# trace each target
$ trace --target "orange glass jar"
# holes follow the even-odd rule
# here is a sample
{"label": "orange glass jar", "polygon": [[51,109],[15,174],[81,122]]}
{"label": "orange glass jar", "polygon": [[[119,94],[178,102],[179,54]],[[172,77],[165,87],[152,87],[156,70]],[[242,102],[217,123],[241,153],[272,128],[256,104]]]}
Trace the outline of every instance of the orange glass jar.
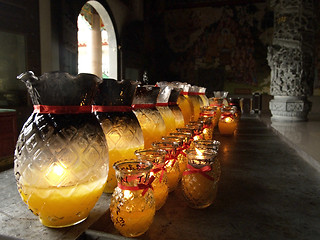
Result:
{"label": "orange glass jar", "polygon": [[144,148],[151,148],[152,142],[160,140],[162,136],[166,135],[167,132],[165,123],[160,113],[156,108],[157,98],[161,88],[150,85],[144,85],[142,86],[138,86],[135,93],[132,106],[135,114],[138,120],[142,130],[144,139]]}
{"label": "orange glass jar", "polygon": [[193,208],[200,209],[205,208],[213,204],[217,194],[218,182],[216,174],[213,164],[215,160],[216,152],[212,151],[204,151],[200,152],[195,150],[190,150],[187,155],[188,161],[188,170],[184,171],[183,176],[181,181],[183,194],[189,206]]}
{"label": "orange glass jar", "polygon": [[168,181],[169,192],[171,192],[175,190],[181,178],[181,176],[179,164],[177,160],[177,153],[178,143],[174,142],[166,141],[160,141],[156,142],[153,142],[152,145],[155,149],[159,149],[164,150],[166,151],[165,162],[165,168],[167,173]]}
{"label": "orange glass jar", "polygon": [[151,161],[153,163],[153,167],[151,170],[151,175],[155,177],[154,181],[152,182],[152,186],[154,190],[154,196],[156,208],[156,210],[159,210],[165,203],[167,199],[168,195],[168,182],[167,173],[165,167],[165,157],[166,153],[164,150],[158,149],[151,149],[153,148],[149,149],[137,150],[135,153],[138,159],[143,160]]}
{"label": "orange glass jar", "polygon": [[172,135],[168,136],[162,137],[162,140],[166,142],[166,141],[170,142],[174,142],[178,144],[176,151],[177,159],[180,171],[181,175],[185,169],[186,171],[187,165],[187,163],[186,152],[189,147],[189,145],[185,143],[184,139],[186,139],[182,136],[175,136]]}
{"label": "orange glass jar", "polygon": [[158,83],[156,84],[160,86],[160,91],[157,100],[156,107],[157,109],[160,113],[165,123],[166,129],[166,135],[167,135],[171,132],[173,132],[176,128],[176,124],[175,117],[173,113],[169,107],[168,103],[169,99],[172,89],[173,88],[169,86],[164,84],[165,83]]}
{"label": "orange glass jar", "polygon": [[177,103],[179,107],[180,108],[184,118],[184,123],[186,124],[193,119],[193,106],[191,101],[188,96],[188,93],[190,85],[189,85],[185,83],[175,82],[173,83],[177,88],[181,88],[182,90],[178,98]]}
{"label": "orange glass jar", "polygon": [[237,127],[237,121],[234,114],[234,108],[226,107],[225,106],[222,110],[218,125],[219,131],[221,135],[233,135]]}
{"label": "orange glass jar", "polygon": [[198,86],[192,86],[189,88],[188,95],[188,96],[192,104],[193,109],[192,112],[192,116],[191,120],[193,121],[197,121],[200,115],[200,108],[203,107],[203,103],[201,97],[200,99],[199,88]]}
{"label": "orange glass jar", "polygon": [[209,100],[205,93],[206,92],[206,88],[204,87],[199,87],[199,95],[202,100],[203,104],[203,107],[209,106]]}
{"label": "orange glass jar", "polygon": [[149,161],[133,159],[128,159],[114,164],[114,168],[116,172],[116,176],[118,184],[112,195],[110,206],[110,215],[115,228],[120,232],[120,234],[126,237],[136,237],[145,233],[149,228],[153,221],[156,209],[155,206],[154,193],[151,185],[154,180],[154,176],[151,176],[150,172],[153,166],[151,162]]}
{"label": "orange glass jar", "polygon": [[[169,107],[173,113],[174,115],[175,120],[176,128],[181,128],[185,126],[185,124],[184,117],[180,108],[177,103],[178,101],[178,99],[182,90],[182,89],[177,88],[173,88],[171,91],[171,92],[168,103]],[[172,132],[174,132],[173,130]]]}
{"label": "orange glass jar", "polygon": [[112,166],[116,162],[122,159],[129,159],[135,157],[135,151],[144,147],[144,141],[142,129],[136,116],[133,112],[131,106],[135,90],[138,84],[139,83],[127,80],[118,81],[113,79],[103,79],[103,82],[99,86],[99,94],[96,95],[95,100],[95,105],[91,106],[93,111],[100,123],[104,132],[107,142],[109,150],[109,172],[107,181],[104,192],[108,193],[112,193],[117,184],[115,175],[115,171]]}

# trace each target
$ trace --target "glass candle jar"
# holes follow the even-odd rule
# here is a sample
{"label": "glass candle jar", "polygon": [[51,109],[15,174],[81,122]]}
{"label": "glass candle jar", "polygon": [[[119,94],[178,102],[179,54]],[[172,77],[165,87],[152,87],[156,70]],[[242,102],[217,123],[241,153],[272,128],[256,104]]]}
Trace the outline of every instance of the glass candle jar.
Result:
{"label": "glass candle jar", "polygon": [[187,167],[187,163],[186,152],[189,146],[185,143],[184,138],[183,136],[173,136],[172,135],[168,136],[162,137],[162,140],[166,142],[166,141],[170,142],[174,142],[178,143],[177,150],[176,148],[177,154],[177,159],[181,175],[185,169],[186,170]]}
{"label": "glass candle jar", "polygon": [[151,176],[150,172],[153,166],[151,162],[149,161],[134,159],[129,159],[120,162],[116,162],[113,166],[116,172],[116,176],[118,184],[112,195],[110,206],[111,219],[115,227],[120,233],[122,235],[126,237],[136,237],[141,235],[147,231],[152,223],[155,213],[155,203],[152,183],[156,177]]}
{"label": "glass candle jar", "polygon": [[199,94],[198,86],[192,86],[189,88],[188,95],[188,96],[191,101],[193,107],[192,116],[191,120],[193,121],[197,121],[199,117],[200,113],[200,108],[204,105],[200,105],[202,104],[202,101]]}
{"label": "glass candle jar", "polygon": [[169,86],[164,84],[157,83],[157,85],[160,84],[160,91],[157,100],[156,107],[157,109],[160,113],[165,123],[166,129],[166,135],[167,135],[171,132],[173,132],[176,128],[175,116],[169,107],[168,102],[172,89],[173,88]]}
{"label": "glass candle jar", "polygon": [[166,171],[165,166],[165,157],[166,153],[164,150],[158,149],[145,149],[141,150],[137,150],[135,153],[138,159],[151,161],[153,164],[153,168],[151,169],[151,173],[155,178],[153,182],[152,181],[152,186],[154,190],[154,196],[156,208],[156,210],[159,210],[165,203],[167,199],[168,195],[168,180]]}
{"label": "glass candle jar", "polygon": [[[193,143],[193,147],[201,152],[206,151],[213,151],[218,152],[220,146],[220,142],[216,140],[200,140],[198,141],[194,141]],[[217,179],[215,180],[219,181],[220,180],[221,172],[221,165],[218,156],[216,156],[213,165],[214,170],[217,177]]]}
{"label": "glass candle jar", "polygon": [[212,121],[212,125],[213,129],[217,126],[220,116],[218,112],[220,109],[218,111],[218,107],[211,106],[201,107],[200,118],[202,120],[208,118],[210,118]]}
{"label": "glass candle jar", "polygon": [[162,136],[166,135],[166,126],[164,121],[160,113],[156,108],[156,104],[158,95],[161,88],[150,85],[144,85],[142,86],[138,86],[135,93],[132,106],[135,114],[138,120],[142,130],[144,139],[144,148],[150,148],[152,143],[152,142],[160,140]]}
{"label": "glass candle jar", "polygon": [[175,190],[181,178],[181,175],[178,161],[177,160],[177,153],[178,143],[174,142],[166,141],[157,141],[159,142],[154,142],[153,141],[152,146],[157,149],[161,149],[166,151],[165,162],[165,168],[167,172],[168,182],[169,192],[171,192]]}
{"label": "glass candle jar", "polygon": [[200,209],[205,208],[211,205],[214,201],[216,197],[218,185],[217,177],[215,173],[213,164],[215,159],[216,153],[215,151],[202,151],[190,150],[187,155],[188,161],[188,168],[183,174],[181,182],[183,194],[189,206],[193,208]]}
{"label": "glass candle jar", "polygon": [[48,227],[57,228],[74,225],[85,220],[103,192],[108,173],[108,148],[103,131],[97,119],[91,112],[91,107],[98,84],[102,80],[93,74],[79,74],[75,76],[62,72],[45,73],[38,78],[31,72],[21,74],[18,78],[26,84],[35,109],[23,126],[18,139],[14,155],[14,170],[18,190],[22,199],[33,213],[38,216],[42,224]]}
{"label": "glass candle jar", "polygon": [[191,101],[188,96],[188,93],[190,85],[189,85],[185,83],[175,82],[173,83],[177,88],[181,88],[182,90],[177,100],[177,103],[179,107],[180,108],[184,118],[184,123],[186,124],[190,121],[192,120],[193,110],[193,106]]}
{"label": "glass candle jar", "polygon": [[[181,110],[177,103],[179,96],[182,90],[182,89],[177,88],[173,88],[170,95],[168,103],[169,107],[173,113],[174,115],[176,128],[180,128],[185,126],[184,118]],[[173,130],[172,132],[174,132]]]}
{"label": "glass candle jar", "polygon": [[121,159],[129,159],[135,157],[135,150],[144,148],[144,140],[142,130],[138,120],[132,110],[131,106],[133,98],[138,82],[127,80],[118,81],[113,79],[103,79],[103,81],[99,86],[99,92],[95,97],[95,103],[92,107],[92,110],[98,119],[103,130],[106,138],[109,151],[109,172],[107,181],[104,192],[108,193],[112,193],[117,184],[115,175],[115,171],[112,166],[117,161]]}
{"label": "glass candle jar", "polygon": [[202,135],[202,139],[207,140],[212,140],[213,138],[214,127],[213,126],[213,117],[205,116],[200,116],[199,119],[203,124],[202,125],[202,131],[201,129]]}
{"label": "glass candle jar", "polygon": [[234,109],[229,107],[224,107],[222,110],[218,125],[219,131],[221,135],[233,135],[237,127],[237,122],[234,115]]}
{"label": "glass candle jar", "polygon": [[205,87],[199,87],[199,94],[201,95],[199,95],[202,100],[203,104],[203,106],[209,106],[209,100],[207,96],[205,95],[206,89]]}

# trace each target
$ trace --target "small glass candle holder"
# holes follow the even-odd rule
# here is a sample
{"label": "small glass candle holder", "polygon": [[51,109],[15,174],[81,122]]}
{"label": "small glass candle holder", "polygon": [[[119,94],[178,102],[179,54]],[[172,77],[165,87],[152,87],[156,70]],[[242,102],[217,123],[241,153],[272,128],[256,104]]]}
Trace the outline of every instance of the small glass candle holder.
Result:
{"label": "small glass candle holder", "polygon": [[185,147],[189,148],[192,141],[193,141],[192,134],[189,132],[173,132],[175,133],[170,133],[170,135],[168,136],[181,137],[183,138],[183,143],[187,146]]}
{"label": "small glass candle holder", "polygon": [[188,170],[184,171],[183,176],[181,181],[183,194],[189,206],[193,208],[200,209],[205,208],[213,204],[216,197],[218,185],[217,177],[213,165],[217,152],[211,150],[201,151],[195,149],[188,151],[187,155],[188,161]]}
{"label": "small glass candle holder", "polygon": [[219,142],[221,141],[213,140],[197,140],[199,141],[194,141],[194,148],[196,148],[200,150],[212,149],[213,150],[218,151],[221,143]]}
{"label": "small glass candle holder", "polygon": [[207,118],[211,120],[212,122],[212,127],[213,129],[217,126],[218,122],[220,116],[218,116],[218,107],[212,106],[204,106],[206,107],[202,107],[201,110],[199,119],[203,121],[205,121]]}
{"label": "small glass candle holder", "polygon": [[151,173],[155,178],[153,182],[152,181],[152,186],[154,190],[154,196],[156,208],[156,210],[159,210],[165,203],[167,199],[168,195],[168,180],[166,171],[165,166],[165,157],[166,153],[164,150],[158,149],[142,149],[144,150],[139,150],[135,151],[135,155],[136,155],[138,159],[143,160],[151,161],[153,164],[153,168],[151,169]]}
{"label": "small glass candle holder", "polygon": [[186,151],[189,147],[189,145],[184,142],[184,137],[180,136],[166,136],[161,139],[164,141],[174,142],[178,143],[178,146],[176,150],[177,154],[177,159],[181,175],[185,169],[186,171],[187,165]]}
{"label": "small glass candle holder", "polygon": [[226,107],[222,109],[221,116],[219,120],[218,126],[220,134],[223,135],[233,135],[237,127],[237,122],[235,118],[234,111],[234,109],[229,107]]}
{"label": "small glass candle holder", "polygon": [[[207,151],[213,151],[218,152],[220,146],[220,142],[216,140],[200,140],[198,141],[194,141],[193,143],[194,149],[196,149],[200,151],[200,152]],[[213,166],[217,179],[215,180],[219,181],[220,180],[221,172],[221,165],[218,156],[216,156],[214,161]]]}
{"label": "small glass candle holder", "polygon": [[147,231],[152,223],[155,213],[155,203],[152,183],[156,177],[151,176],[150,172],[153,166],[152,162],[144,160],[132,159],[127,159],[120,162],[116,162],[113,166],[116,172],[116,176],[118,184],[112,195],[110,206],[111,219],[115,227],[120,233],[122,235],[126,237],[136,237],[141,235]]}
{"label": "small glass candle holder", "polygon": [[202,131],[201,129],[202,135],[202,139],[207,140],[212,140],[213,138],[213,133],[214,129],[213,124],[213,117],[205,116],[200,116],[198,120],[202,122]]}
{"label": "small glass candle holder", "polygon": [[179,164],[177,160],[177,150],[178,146],[179,146],[177,142],[165,141],[161,141],[157,142],[153,142],[152,145],[155,149],[161,149],[166,151],[165,162],[165,168],[167,172],[168,182],[169,192],[171,192],[175,190],[181,178],[181,176]]}

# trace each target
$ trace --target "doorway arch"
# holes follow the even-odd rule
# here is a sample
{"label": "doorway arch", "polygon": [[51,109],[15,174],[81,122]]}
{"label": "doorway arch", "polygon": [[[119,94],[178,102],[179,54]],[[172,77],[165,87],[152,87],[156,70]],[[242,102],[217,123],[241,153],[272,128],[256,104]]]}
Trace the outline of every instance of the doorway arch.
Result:
{"label": "doorway arch", "polygon": [[[94,1],[90,0],[85,3],[88,4],[97,12],[100,17],[103,27],[107,33],[107,44],[101,40],[101,47],[103,44],[107,49],[107,54],[102,53],[102,46],[101,48],[101,61],[95,61],[89,58],[88,59],[92,65],[97,64],[107,64],[108,66],[101,67],[104,69],[107,68],[107,73],[103,77],[113,78],[114,79],[118,79],[118,44],[117,37],[114,24],[108,12],[104,6],[100,3],[98,1]],[[84,61],[79,54],[78,58],[78,62]],[[80,52],[79,49],[80,46],[78,44],[78,52]],[[96,75],[102,75],[101,73]],[[101,34],[99,38],[101,39]],[[81,72],[81,69],[78,71]]]}

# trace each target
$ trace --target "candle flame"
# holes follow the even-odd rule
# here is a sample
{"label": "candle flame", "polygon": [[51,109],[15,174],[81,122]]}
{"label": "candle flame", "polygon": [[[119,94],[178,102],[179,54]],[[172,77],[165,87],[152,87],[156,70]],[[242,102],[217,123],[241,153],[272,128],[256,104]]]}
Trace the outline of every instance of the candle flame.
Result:
{"label": "candle flame", "polygon": [[62,176],[63,175],[65,171],[63,167],[60,165],[54,165],[52,172],[54,174],[58,176]]}
{"label": "candle flame", "polygon": [[226,117],[225,120],[226,124],[227,123],[232,121],[232,118],[228,117]]}
{"label": "candle flame", "polygon": [[195,148],[195,150],[198,156],[202,156],[204,154],[197,148]]}
{"label": "candle flame", "polygon": [[126,199],[128,199],[132,197],[132,192],[129,190],[124,190],[123,192],[125,200]]}

